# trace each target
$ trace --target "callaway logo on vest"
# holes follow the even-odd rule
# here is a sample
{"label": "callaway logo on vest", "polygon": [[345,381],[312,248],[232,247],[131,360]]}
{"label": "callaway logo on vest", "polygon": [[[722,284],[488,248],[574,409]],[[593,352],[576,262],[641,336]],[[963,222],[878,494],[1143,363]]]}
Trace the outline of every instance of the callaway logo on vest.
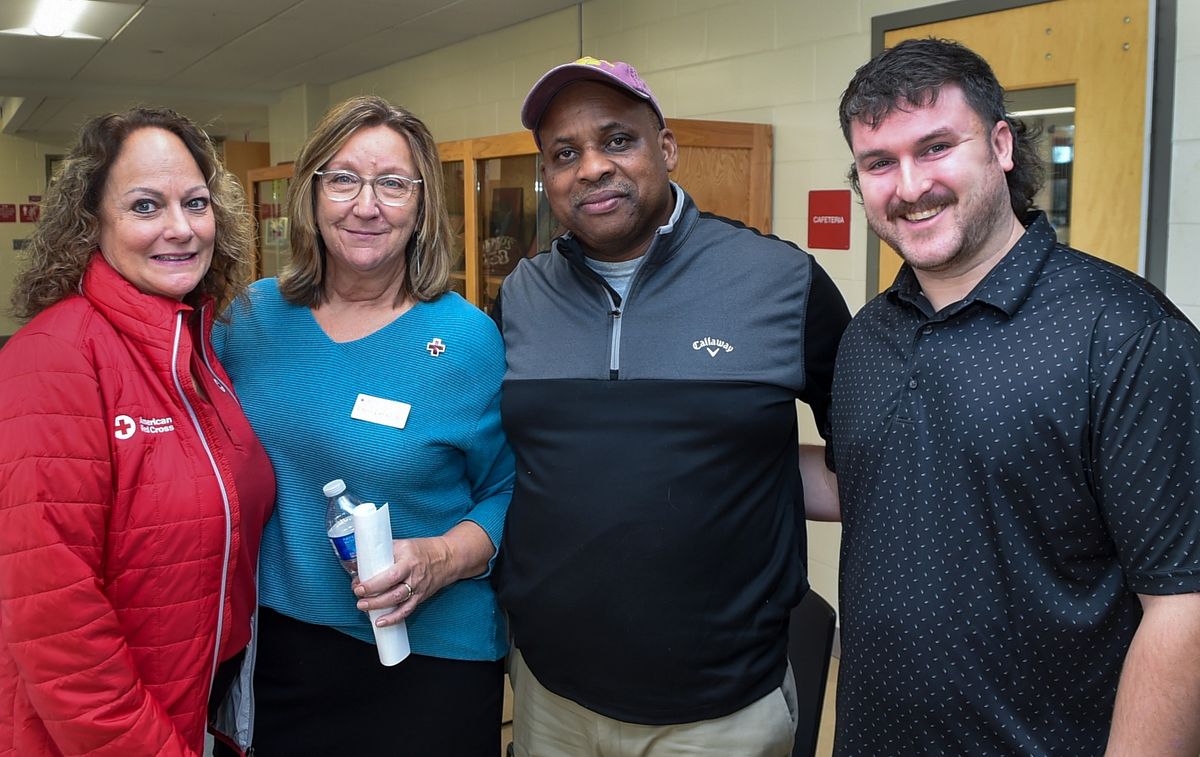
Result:
{"label": "callaway logo on vest", "polygon": [[722,340],[708,337],[692,342],[693,349],[697,351],[703,349],[708,353],[710,357],[716,357],[719,352],[723,351],[728,352],[732,352],[734,348],[731,344]]}

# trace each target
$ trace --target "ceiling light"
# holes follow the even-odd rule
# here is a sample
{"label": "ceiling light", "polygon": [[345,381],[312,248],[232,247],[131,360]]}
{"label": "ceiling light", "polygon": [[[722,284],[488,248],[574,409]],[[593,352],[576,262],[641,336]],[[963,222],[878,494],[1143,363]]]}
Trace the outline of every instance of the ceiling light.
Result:
{"label": "ceiling light", "polygon": [[83,4],[77,0],[41,0],[36,11],[32,27],[38,35],[50,37],[60,37],[71,30],[83,9]]}
{"label": "ceiling light", "polygon": [[1020,118],[1036,116],[1053,115],[1074,113],[1076,108],[1072,106],[1067,106],[1063,107],[1058,107],[1035,109],[1016,111],[1009,114],[1009,115]]}

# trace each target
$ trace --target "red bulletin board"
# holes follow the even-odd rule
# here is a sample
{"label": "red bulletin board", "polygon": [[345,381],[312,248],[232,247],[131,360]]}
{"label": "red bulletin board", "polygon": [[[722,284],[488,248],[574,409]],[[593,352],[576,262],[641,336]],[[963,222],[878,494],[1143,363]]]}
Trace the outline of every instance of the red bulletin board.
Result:
{"label": "red bulletin board", "polygon": [[29,203],[20,204],[20,223],[36,223],[40,216],[40,205]]}
{"label": "red bulletin board", "polygon": [[16,215],[17,209],[15,204],[0,204],[0,223],[12,223],[16,221]]}
{"label": "red bulletin board", "polygon": [[812,248],[846,250],[850,249],[850,220],[851,194],[850,190],[814,190],[809,192],[809,214],[808,247]]}

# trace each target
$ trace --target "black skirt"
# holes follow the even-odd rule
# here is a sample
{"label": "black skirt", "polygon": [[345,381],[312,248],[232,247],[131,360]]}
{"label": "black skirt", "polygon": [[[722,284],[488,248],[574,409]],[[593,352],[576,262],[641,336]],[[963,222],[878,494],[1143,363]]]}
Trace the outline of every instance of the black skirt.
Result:
{"label": "black skirt", "polygon": [[255,717],[253,747],[255,757],[295,757],[333,755],[389,755],[419,757],[495,757],[499,756],[504,674],[502,661],[464,661],[412,655],[394,667],[381,666],[375,647],[327,627],[304,623],[266,608],[260,608],[258,645],[255,672]]}

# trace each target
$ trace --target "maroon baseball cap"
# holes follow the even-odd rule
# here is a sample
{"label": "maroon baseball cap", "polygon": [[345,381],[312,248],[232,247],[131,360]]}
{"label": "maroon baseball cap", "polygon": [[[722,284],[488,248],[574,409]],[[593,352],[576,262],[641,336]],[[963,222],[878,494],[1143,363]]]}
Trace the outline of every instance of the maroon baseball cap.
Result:
{"label": "maroon baseball cap", "polygon": [[660,106],[653,94],[633,66],[623,62],[613,62],[586,56],[573,62],[557,66],[546,73],[534,84],[524,101],[521,111],[521,120],[524,127],[532,131],[536,143],[540,146],[537,128],[545,111],[555,96],[568,85],[580,81],[597,81],[615,86],[633,96],[646,102],[653,108],[661,126],[665,126],[665,120]]}

